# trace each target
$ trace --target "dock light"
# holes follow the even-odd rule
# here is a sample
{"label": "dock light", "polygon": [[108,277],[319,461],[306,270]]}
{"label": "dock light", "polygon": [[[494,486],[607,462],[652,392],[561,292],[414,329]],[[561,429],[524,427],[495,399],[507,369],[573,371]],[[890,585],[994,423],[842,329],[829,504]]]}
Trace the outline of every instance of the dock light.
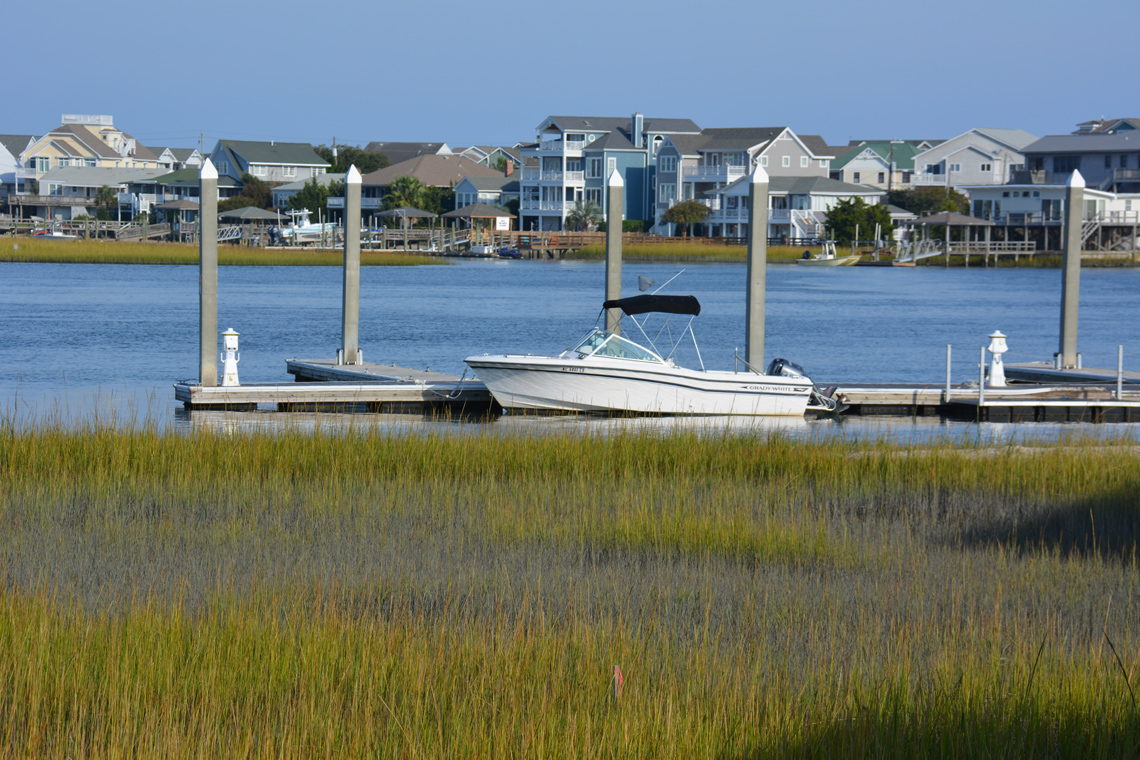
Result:
{"label": "dock light", "polygon": [[239,350],[239,333],[231,328],[222,333],[224,352],[221,357],[223,362],[223,375],[222,386],[240,386],[237,365],[240,360]]}
{"label": "dock light", "polygon": [[1004,371],[1002,355],[1008,351],[1005,335],[998,330],[989,335],[990,341],[987,350],[991,352],[992,356],[988,385],[995,388],[1007,386]]}

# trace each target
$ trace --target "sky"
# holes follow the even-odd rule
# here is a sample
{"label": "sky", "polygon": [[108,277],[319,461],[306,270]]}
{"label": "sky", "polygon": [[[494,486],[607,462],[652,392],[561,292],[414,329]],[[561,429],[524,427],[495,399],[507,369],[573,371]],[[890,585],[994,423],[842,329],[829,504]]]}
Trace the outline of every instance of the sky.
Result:
{"label": "sky", "polygon": [[550,0],[313,2],[246,0],[184,2],[54,0],[48,19],[36,3],[19,2],[4,11],[9,28],[0,47],[10,75],[0,118],[0,134],[40,134],[56,126],[62,113],[112,114],[117,125],[147,145],[212,147],[218,138],[352,144],[380,141],[443,141],[454,147],[534,140],[536,126],[548,115],[689,117],[702,127],[789,126],[800,134],[820,134],[832,145],[859,139],[948,138],[976,126],[1024,129],[1036,135],[1063,134],[1090,118],[1140,116],[1140,66],[1127,42],[1140,27],[1139,0],[958,0],[954,2],[867,0],[863,2],[740,0]]}

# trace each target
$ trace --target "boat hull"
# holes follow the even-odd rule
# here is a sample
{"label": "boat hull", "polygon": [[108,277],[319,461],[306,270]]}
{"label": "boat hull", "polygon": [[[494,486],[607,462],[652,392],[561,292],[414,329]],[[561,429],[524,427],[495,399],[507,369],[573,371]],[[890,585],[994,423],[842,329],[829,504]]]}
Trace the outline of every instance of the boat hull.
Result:
{"label": "boat hull", "polygon": [[849,255],[847,256],[839,256],[830,258],[796,259],[797,264],[812,266],[853,266],[861,260],[861,255]]}
{"label": "boat hull", "polygon": [[567,359],[552,357],[502,355],[468,357],[465,361],[486,385],[498,403],[506,409],[602,413],[775,416],[803,416],[811,390],[811,382],[803,378],[761,375],[749,372],[699,371],[668,365],[617,359]]}

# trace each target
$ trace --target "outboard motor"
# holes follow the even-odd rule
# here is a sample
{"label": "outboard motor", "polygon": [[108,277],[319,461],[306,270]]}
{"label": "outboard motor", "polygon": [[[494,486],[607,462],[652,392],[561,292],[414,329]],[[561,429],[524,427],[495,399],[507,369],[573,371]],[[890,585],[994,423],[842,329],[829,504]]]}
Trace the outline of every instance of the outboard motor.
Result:
{"label": "outboard motor", "polygon": [[807,378],[807,374],[803,367],[789,360],[781,358],[774,358],[764,374],[771,376],[782,376],[800,378]]}

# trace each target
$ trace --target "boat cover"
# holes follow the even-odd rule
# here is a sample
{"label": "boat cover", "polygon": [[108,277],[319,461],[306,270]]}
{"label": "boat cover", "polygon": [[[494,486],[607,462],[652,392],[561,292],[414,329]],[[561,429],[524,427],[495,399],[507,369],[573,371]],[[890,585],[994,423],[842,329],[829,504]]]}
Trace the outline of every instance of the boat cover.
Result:
{"label": "boat cover", "polygon": [[680,314],[700,315],[700,305],[697,299],[693,296],[659,295],[643,294],[625,298],[608,300],[603,303],[604,309],[619,308],[627,315],[641,314],[650,312]]}

